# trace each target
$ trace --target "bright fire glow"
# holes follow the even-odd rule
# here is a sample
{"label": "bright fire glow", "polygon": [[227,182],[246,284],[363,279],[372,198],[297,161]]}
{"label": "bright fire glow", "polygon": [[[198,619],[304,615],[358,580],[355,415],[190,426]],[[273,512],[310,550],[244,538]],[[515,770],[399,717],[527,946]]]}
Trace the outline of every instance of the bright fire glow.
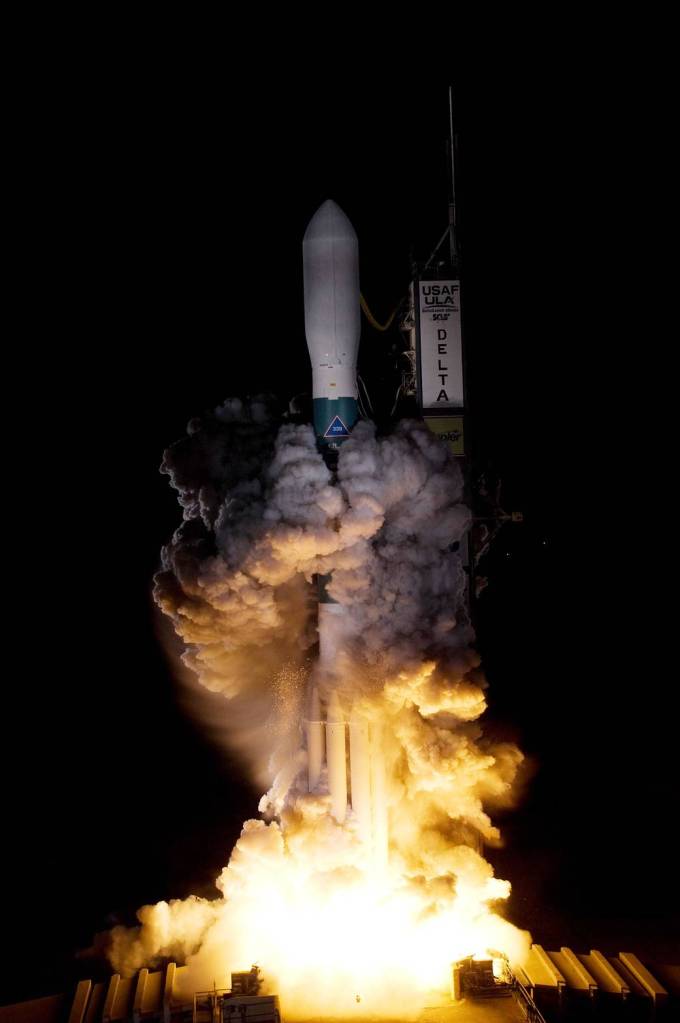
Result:
{"label": "bright fire glow", "polygon": [[311,877],[290,862],[287,869],[269,878],[262,877],[244,905],[245,915],[233,955],[240,955],[239,966],[246,970],[253,961],[265,964],[274,990],[279,992],[287,1015],[302,1018],[326,1014],[330,1016],[417,1014],[429,1000],[446,998],[450,991],[451,963],[470,954],[482,955],[501,946],[515,961],[523,957],[526,937],[489,911],[483,896],[493,896],[493,884],[485,891],[471,887],[438,907],[427,900],[418,886],[408,886],[401,877],[378,878],[369,874],[331,878]]}
{"label": "bright fire glow", "polygon": [[[161,956],[188,963],[189,971],[182,981],[187,1002],[195,991],[229,986],[231,972],[248,970],[255,962],[263,969],[267,991],[279,994],[286,1019],[353,1018],[362,1016],[416,1018],[425,1005],[449,999],[452,963],[467,956],[485,957],[499,949],[513,964],[523,961],[530,937],[507,922],[495,911],[511,890],[508,882],[495,878],[490,864],[459,833],[454,819],[460,805],[483,828],[485,820],[475,790],[503,760],[503,755],[481,757],[473,744],[458,748],[457,787],[441,771],[441,760],[430,752],[433,768],[429,773],[418,759],[417,784],[398,753],[403,750],[401,732],[413,723],[414,706],[403,704],[395,711],[393,686],[388,700],[378,702],[389,725],[384,757],[389,769],[390,846],[388,862],[376,865],[352,811],[341,825],[329,814],[329,795],[304,792],[304,782],[287,792],[286,804],[273,821],[249,820],[217,884],[223,897],[214,901],[193,898],[145,907],[139,913],[141,928],[131,931],[118,927],[113,933],[112,959],[116,968],[129,973]],[[412,694],[425,679],[403,678],[403,690]],[[441,741],[451,734],[442,729]]]}

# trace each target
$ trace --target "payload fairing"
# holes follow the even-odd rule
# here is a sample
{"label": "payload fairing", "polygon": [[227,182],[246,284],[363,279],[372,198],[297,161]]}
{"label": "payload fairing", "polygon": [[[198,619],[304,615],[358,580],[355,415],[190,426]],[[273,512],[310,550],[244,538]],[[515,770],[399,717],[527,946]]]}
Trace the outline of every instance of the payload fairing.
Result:
{"label": "payload fairing", "polygon": [[[305,329],[312,368],[314,421],[318,444],[332,469],[339,447],[348,437],[358,417],[356,365],[360,334],[360,302],[358,240],[353,226],[340,207],[329,199],[319,208],[308,225],[303,241]],[[350,805],[359,835],[378,866],[387,856],[387,823],[386,790],[380,728],[343,702],[338,672],[346,626],[345,608],[328,594],[328,578],[319,578],[319,661],[308,696],[307,746],[309,791],[318,791],[327,783],[333,817],[342,824],[348,814],[348,779]],[[347,731],[349,735],[349,765],[347,753]]]}
{"label": "payload fairing", "polygon": [[317,211],[308,225],[303,241],[305,329],[312,367],[313,383],[314,427],[321,444],[335,446],[347,437],[358,417],[357,400],[356,366],[360,334],[360,308],[358,238],[351,223],[340,207],[328,199]]}

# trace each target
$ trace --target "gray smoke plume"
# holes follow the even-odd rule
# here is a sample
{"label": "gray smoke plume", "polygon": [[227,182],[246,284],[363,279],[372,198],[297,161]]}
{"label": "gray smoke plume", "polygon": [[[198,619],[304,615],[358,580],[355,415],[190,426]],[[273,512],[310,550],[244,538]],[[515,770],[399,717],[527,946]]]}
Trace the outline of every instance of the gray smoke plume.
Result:
{"label": "gray smoke plume", "polygon": [[[446,926],[444,958],[469,941],[492,941],[519,959],[528,939],[494,913],[489,904],[509,895],[509,883],[497,879],[479,852],[478,839],[499,840],[487,809],[508,803],[522,755],[513,745],[485,741],[477,721],[486,708],[485,689],[465,601],[466,577],[460,551],[471,516],[464,504],[462,473],[447,447],[420,422],[402,421],[389,436],[378,437],[372,424],[361,421],[341,448],[335,477],[319,454],[311,425],[278,425],[264,399],[245,403],[232,400],[189,428],[189,436],[166,452],[163,465],[179,495],[185,519],[164,551],[153,595],[184,644],[183,662],[204,688],[225,697],[223,733],[228,743],[245,755],[267,792],[259,805],[267,820],[249,821],[218,883],[223,899],[163,903],[140,910],[140,928],[113,933],[112,961],[127,972],[179,948],[201,978],[214,969],[216,959],[240,969],[256,945],[291,1003],[323,1011],[305,980],[318,956],[315,928],[324,927],[324,913],[338,919],[355,904],[370,907],[367,928],[381,926],[364,953],[377,1012],[391,1011],[407,997],[395,971],[402,952],[393,951],[391,966],[372,961],[395,912],[405,928],[403,954],[418,958],[418,935],[437,921]],[[328,593],[343,606],[333,689],[383,732],[391,856],[377,902],[375,877],[367,888],[365,855],[352,813],[340,825],[331,816],[328,795],[307,792],[303,723],[306,683],[313,668],[316,633],[315,575],[331,576]],[[340,964],[325,990],[336,1008],[346,981]],[[291,915],[317,920],[291,947]],[[280,920],[271,916],[274,903],[285,908]],[[466,933],[453,940],[453,922]]]}

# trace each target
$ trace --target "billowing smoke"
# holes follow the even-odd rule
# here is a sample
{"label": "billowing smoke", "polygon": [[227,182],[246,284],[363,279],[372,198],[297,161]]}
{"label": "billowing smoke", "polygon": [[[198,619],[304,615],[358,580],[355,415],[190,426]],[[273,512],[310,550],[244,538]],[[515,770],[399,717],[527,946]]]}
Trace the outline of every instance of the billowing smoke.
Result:
{"label": "billowing smoke", "polygon": [[[262,786],[270,784],[270,763],[279,751],[272,747],[271,730],[278,732],[294,719],[300,671],[316,639],[311,615],[313,588],[288,560],[297,557],[292,548],[279,558],[284,543],[281,525],[286,521],[279,504],[287,505],[285,490],[294,475],[307,493],[318,467],[313,447],[306,458],[305,444],[284,444],[277,436],[279,423],[267,399],[259,398],[247,403],[229,399],[210,416],[189,422],[188,436],[167,450],[160,470],[169,476],[183,510],[184,521],[162,553],[160,570],[155,579],[154,598],[184,642],[183,663],[191,672],[184,676],[192,705],[205,719],[205,706],[190,679],[195,678],[205,690],[222,694],[229,701],[220,720],[207,722],[214,735],[240,752]],[[290,522],[296,521],[294,492],[287,509]],[[304,502],[300,500],[297,515],[304,517]],[[287,713],[280,714],[282,701]]]}
{"label": "billowing smoke", "polygon": [[[488,810],[508,803],[522,756],[513,745],[486,742],[477,721],[487,705],[465,604],[465,578],[460,547],[469,523],[460,469],[445,445],[421,423],[403,420],[390,436],[378,437],[372,423],[360,422],[340,450],[336,479],[318,452],[311,426],[286,424],[277,428],[265,401],[230,401],[189,428],[189,436],[166,452],[164,464],[184,510],[184,521],[163,553],[154,596],[184,643],[183,660],[205,688],[225,696],[226,733],[234,747],[247,754],[258,779],[268,789],[259,806],[264,819],[248,821],[217,886],[222,896],[212,902],[193,898],[141,909],[139,928],[112,932],[112,963],[125,973],[168,956],[190,964],[193,989],[258,961],[289,1015],[342,1014],[358,995],[376,1015],[419,1008],[428,989],[441,985],[451,960],[492,947],[520,960],[529,940],[493,911],[510,890],[481,856],[481,843],[499,840]],[[345,705],[381,729],[390,856],[378,868],[367,852],[352,811],[342,824],[333,819],[324,781],[309,793],[304,732],[309,677],[325,692],[331,685]],[[338,620],[337,655],[330,678],[314,669],[316,575],[329,576],[328,593],[346,610]]]}

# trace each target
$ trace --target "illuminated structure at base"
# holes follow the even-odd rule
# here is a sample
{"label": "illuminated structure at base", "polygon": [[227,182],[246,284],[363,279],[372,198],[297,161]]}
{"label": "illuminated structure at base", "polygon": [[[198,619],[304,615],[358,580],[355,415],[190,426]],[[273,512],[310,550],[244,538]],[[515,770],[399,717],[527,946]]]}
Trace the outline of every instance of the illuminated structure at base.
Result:
{"label": "illuminated structure at base", "polygon": [[[523,968],[494,980],[483,962],[466,961],[452,965],[451,991],[424,1015],[429,1023],[451,1021],[452,1001],[459,1001],[455,1018],[462,1023],[468,1018],[479,1019],[482,1010],[501,1023],[532,1018],[550,1023],[567,1019],[603,1020],[629,1022],[676,1019],[680,1004],[680,965],[660,965],[649,961],[643,953],[622,952],[608,956],[597,950],[581,955],[564,946],[558,951],[549,951],[535,943]],[[187,968],[170,963],[157,972],[143,969],[128,979],[116,974],[102,981],[81,980],[72,994],[55,995],[0,1008],[0,1023],[200,1023],[253,1019],[260,1023],[281,1023],[286,1011],[275,996],[251,992],[250,981],[256,973],[232,975],[231,991],[192,992],[187,986]],[[363,1021],[358,1012],[354,1023]],[[472,1015],[466,1016],[467,1005]]]}

